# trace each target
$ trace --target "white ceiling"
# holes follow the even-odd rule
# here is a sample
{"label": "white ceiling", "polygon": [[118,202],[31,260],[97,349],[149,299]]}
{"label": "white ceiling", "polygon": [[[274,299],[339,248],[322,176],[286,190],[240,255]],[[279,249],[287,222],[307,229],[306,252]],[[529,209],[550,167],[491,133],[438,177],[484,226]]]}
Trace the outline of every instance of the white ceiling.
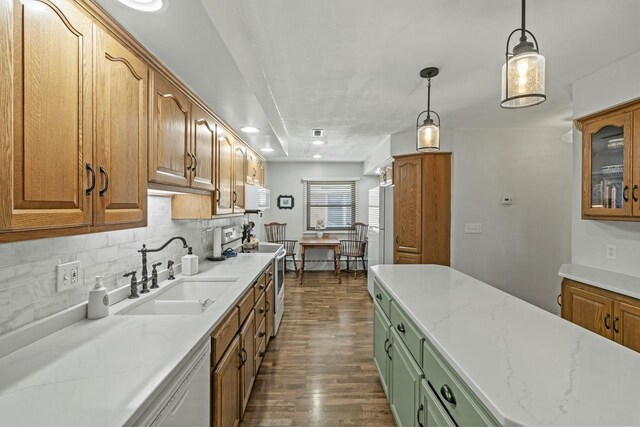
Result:
{"label": "white ceiling", "polygon": [[[112,0],[97,0],[235,127],[253,123],[263,131],[248,139],[257,148],[269,145],[278,149],[266,158],[284,158],[288,147],[289,160],[308,159],[317,152],[326,160],[362,160],[389,134],[414,126],[417,113],[426,107],[426,84],[417,74],[425,66],[440,66],[441,74],[432,81],[432,108],[442,115],[442,127],[569,127],[571,115],[570,85],[574,81],[640,49],[640,0],[537,0],[528,2],[527,27],[534,33],[547,60],[547,102],[537,107],[514,111],[499,109],[500,75],[507,35],[520,24],[520,1],[509,0],[169,0],[169,9],[158,15],[144,15],[127,9]],[[312,145],[311,128],[324,128],[328,144],[319,148]]]}

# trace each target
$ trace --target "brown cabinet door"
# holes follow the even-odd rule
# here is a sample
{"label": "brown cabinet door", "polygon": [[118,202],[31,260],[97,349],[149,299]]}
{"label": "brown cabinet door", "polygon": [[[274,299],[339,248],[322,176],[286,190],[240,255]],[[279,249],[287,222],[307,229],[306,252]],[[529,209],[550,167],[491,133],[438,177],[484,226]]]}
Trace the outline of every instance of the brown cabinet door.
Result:
{"label": "brown cabinet door", "polygon": [[611,339],[613,338],[613,331],[612,327],[613,319],[613,299],[585,290],[565,281],[563,282],[562,303],[562,317],[570,321],[591,331]]}
{"label": "brown cabinet door", "polygon": [[247,150],[246,173],[246,183],[254,185],[259,185],[259,164],[257,155],[250,150]]}
{"label": "brown cabinet door", "polygon": [[632,215],[635,217],[640,217],[640,109],[636,109],[633,113],[633,146],[632,148],[633,152],[632,183],[630,200],[632,204]]}
{"label": "brown cabinet door", "polygon": [[234,160],[233,171],[234,179],[233,202],[234,200],[233,213],[239,213],[244,212],[245,206],[245,178],[246,148],[242,143],[237,143],[234,148]]}
{"label": "brown cabinet door", "polygon": [[152,126],[149,150],[149,180],[157,183],[188,187],[190,183],[190,172],[189,168],[192,164],[192,160],[188,154],[189,145],[190,103],[187,96],[157,72],[152,72],[153,78],[153,88],[151,98],[151,120]]}
{"label": "brown cabinet door", "polygon": [[397,158],[395,168],[394,210],[395,252],[402,252],[420,254],[422,249],[422,157]]}
{"label": "brown cabinet door", "polygon": [[423,155],[423,219],[422,238],[423,242],[422,253],[422,263],[429,264],[450,265],[450,229],[451,207],[451,155],[447,153]]}
{"label": "brown cabinet door", "polygon": [[[639,205],[631,202],[634,194],[640,197],[640,192],[632,189],[632,142],[631,138],[632,118],[632,112],[624,112],[601,118],[585,125],[582,131],[583,138],[582,191],[582,215],[588,217],[623,217],[632,215],[632,204]],[[635,176],[640,176],[636,167]]]}
{"label": "brown cabinet door", "polygon": [[224,135],[222,130],[218,127],[218,177],[215,214],[227,214],[233,212],[233,162],[234,156],[232,140],[226,135]]}
{"label": "brown cabinet door", "polygon": [[397,252],[396,251],[395,262],[397,264],[422,264],[422,255],[420,254]]}
{"label": "brown cabinet door", "polygon": [[211,191],[215,191],[215,176],[214,171],[216,143],[216,122],[212,117],[196,105],[192,105],[192,135],[191,152],[192,156],[191,175],[191,186],[195,188]]}
{"label": "brown cabinet door", "polygon": [[[85,191],[90,187],[93,175],[89,168],[95,170],[92,160],[92,103],[93,23],[72,0],[62,0],[54,2],[24,2],[13,0],[13,146],[9,138],[0,142],[0,149],[7,160],[13,154],[13,188],[8,182],[0,183],[0,229],[24,230],[29,229],[70,227],[88,225],[92,222],[92,196]],[[9,76],[3,76],[3,88],[11,88]],[[4,163],[6,174],[0,174],[8,181],[11,167]]]}
{"label": "brown cabinet door", "polygon": [[96,173],[98,177],[94,197],[96,224],[146,223],[146,193],[147,185],[146,162],[147,134],[148,67],[145,63],[107,33],[96,27],[95,35],[97,52],[96,75],[96,110],[97,123],[95,160]]}
{"label": "brown cabinet door", "polygon": [[237,427],[240,420],[240,371],[239,367],[241,359],[240,346],[239,344],[240,340],[237,336],[232,342],[217,366],[214,371],[212,380],[213,384],[213,427]]}
{"label": "brown cabinet door", "polygon": [[614,309],[614,318],[613,323],[614,337],[615,341],[623,345],[636,351],[640,351],[640,306],[624,302],[616,301]]}
{"label": "brown cabinet door", "polygon": [[240,419],[246,408],[255,379],[256,372],[255,361],[255,345],[256,323],[255,310],[252,310],[240,331],[241,360],[240,377]]}
{"label": "brown cabinet door", "polygon": [[265,187],[265,163],[264,161],[260,159],[258,163],[258,181],[257,185],[261,187]]}
{"label": "brown cabinet door", "polygon": [[275,305],[275,294],[273,281],[272,280],[266,289],[266,308],[267,310],[266,315],[265,326],[266,343],[268,344],[273,333],[275,317],[274,311]]}

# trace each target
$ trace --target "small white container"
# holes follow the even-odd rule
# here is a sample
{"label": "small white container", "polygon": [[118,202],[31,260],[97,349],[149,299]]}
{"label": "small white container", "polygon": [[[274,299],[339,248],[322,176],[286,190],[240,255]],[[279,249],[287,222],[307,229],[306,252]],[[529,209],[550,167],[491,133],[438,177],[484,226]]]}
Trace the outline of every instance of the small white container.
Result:
{"label": "small white container", "polygon": [[87,317],[90,319],[99,319],[108,316],[109,312],[109,297],[106,289],[103,284],[103,276],[96,276],[96,283],[93,289],[89,290],[88,307]]}
{"label": "small white container", "polygon": [[199,260],[198,256],[194,255],[191,248],[189,248],[189,253],[182,257],[182,274],[190,276],[198,273],[198,266]]}

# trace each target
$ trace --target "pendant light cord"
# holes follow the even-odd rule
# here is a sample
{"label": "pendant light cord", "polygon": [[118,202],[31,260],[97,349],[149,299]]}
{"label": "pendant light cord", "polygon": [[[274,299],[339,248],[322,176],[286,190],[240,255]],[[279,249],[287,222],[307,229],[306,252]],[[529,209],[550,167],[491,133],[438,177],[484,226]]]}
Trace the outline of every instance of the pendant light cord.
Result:
{"label": "pendant light cord", "polygon": [[429,77],[428,80],[428,98],[427,115],[427,119],[431,118],[430,117],[430,99],[431,81],[431,77]]}
{"label": "pendant light cord", "polygon": [[521,34],[520,41],[523,42],[527,40],[526,33],[525,25],[526,11],[526,0],[522,0],[521,18],[522,22],[521,29]]}

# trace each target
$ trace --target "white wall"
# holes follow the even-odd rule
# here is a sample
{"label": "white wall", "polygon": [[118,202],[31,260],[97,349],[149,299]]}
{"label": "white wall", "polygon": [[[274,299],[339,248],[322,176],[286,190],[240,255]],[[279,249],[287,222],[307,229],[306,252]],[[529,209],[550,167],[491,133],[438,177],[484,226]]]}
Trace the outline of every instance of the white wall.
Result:
{"label": "white wall", "polygon": [[[571,145],[560,141],[567,129],[442,129],[442,151],[453,151],[452,202],[452,267],[556,314],[558,309],[555,299],[559,290],[558,268],[570,260],[571,232],[571,172],[572,168]],[[391,136],[391,153],[395,155],[415,152],[415,130],[409,129]],[[465,223],[483,223],[483,234],[464,234]],[[513,196],[516,203],[510,207],[499,204],[503,195]]]}
{"label": "white wall", "polygon": [[[299,240],[303,235],[304,220],[303,189],[302,178],[359,178],[359,206],[358,221],[368,222],[368,209],[367,204],[368,190],[378,185],[378,177],[370,176],[363,176],[363,162],[348,163],[340,162],[267,162],[266,181],[266,187],[270,189],[271,197],[271,209],[267,210],[263,216],[262,223],[276,222],[287,223],[287,239]],[[277,209],[277,199],[279,195],[294,195],[294,209]],[[331,256],[329,252],[314,250],[312,254],[307,254],[307,259],[314,260],[328,260]],[[333,269],[332,264],[328,262],[316,263],[311,262],[306,265],[307,270],[322,269]],[[299,244],[296,248],[299,255]]]}
{"label": "white wall", "polygon": [[[629,223],[586,220],[581,220],[581,167],[582,163],[581,146],[581,133],[575,129],[574,134],[573,160],[574,158],[572,226],[572,262],[640,277],[640,223]],[[574,83],[573,88],[573,104],[574,118],[578,118],[640,97],[640,51]],[[606,247],[609,243],[617,247],[617,260],[606,259]]]}
{"label": "white wall", "polygon": [[390,144],[390,134],[378,145],[371,149],[370,154],[364,162],[363,169],[363,173],[368,175],[375,174],[376,169],[379,165],[387,160],[391,157]]}

